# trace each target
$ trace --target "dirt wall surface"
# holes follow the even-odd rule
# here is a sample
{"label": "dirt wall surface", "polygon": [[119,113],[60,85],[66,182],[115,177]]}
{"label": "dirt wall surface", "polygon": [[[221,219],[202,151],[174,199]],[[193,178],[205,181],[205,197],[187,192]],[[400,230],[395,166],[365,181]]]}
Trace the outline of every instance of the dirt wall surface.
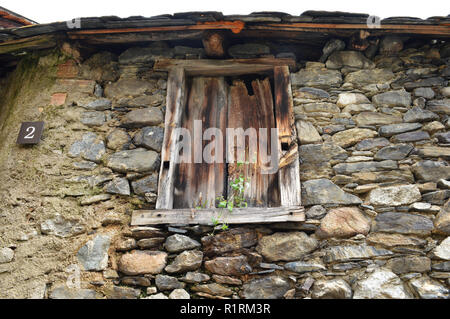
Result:
{"label": "dirt wall surface", "polygon": [[[303,204],[306,209],[307,221],[298,224],[242,225],[210,235],[212,228],[204,226],[129,227],[133,209],[152,209],[155,203],[163,133],[167,74],[151,70],[156,58],[204,58],[202,48],[175,47],[161,41],[146,47],[125,48],[119,53],[103,51],[92,54],[79,61],[58,51],[47,51],[25,57],[14,71],[0,82],[0,170],[0,298],[393,298],[449,298],[449,264],[450,168],[449,164],[450,65],[448,44],[428,41],[399,43],[388,37],[380,40],[379,46],[363,52],[347,50],[341,40],[333,39],[327,43],[321,61],[300,61],[291,75],[299,149]],[[16,140],[21,121],[46,121],[42,142],[34,146],[18,146]],[[249,45],[248,58],[266,55],[272,44],[261,50],[260,44],[254,53]],[[76,280],[79,269],[80,285]]]}

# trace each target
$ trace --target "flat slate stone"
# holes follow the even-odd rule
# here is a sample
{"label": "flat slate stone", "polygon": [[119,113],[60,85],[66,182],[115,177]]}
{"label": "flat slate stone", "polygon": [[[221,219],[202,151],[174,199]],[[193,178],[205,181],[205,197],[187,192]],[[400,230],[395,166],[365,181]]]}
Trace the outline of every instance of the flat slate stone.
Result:
{"label": "flat slate stone", "polygon": [[164,129],[160,127],[143,127],[133,138],[133,143],[137,146],[141,146],[158,152],[162,152],[161,151],[164,135]]}
{"label": "flat slate stone", "polygon": [[163,115],[160,109],[156,107],[150,107],[148,108],[140,109],[131,111],[127,113],[122,121],[121,126],[128,128],[136,128],[148,126],[154,126],[159,124],[163,122]]}
{"label": "flat slate stone", "polygon": [[398,124],[394,124],[381,126],[378,131],[381,137],[382,136],[389,137],[394,135],[412,131],[414,131],[421,128],[423,124],[417,123],[400,123]]}
{"label": "flat slate stone", "polygon": [[375,154],[374,159],[382,161],[383,160],[401,160],[407,157],[414,148],[413,146],[405,144],[396,144],[398,145],[391,146],[387,146],[381,149]]}
{"label": "flat slate stone", "polygon": [[440,119],[438,115],[428,110],[423,109],[417,106],[416,106],[406,112],[403,117],[404,122],[410,123],[415,122],[427,122],[436,120]]}
{"label": "flat slate stone", "polygon": [[339,87],[342,81],[342,77],[340,72],[336,70],[318,69],[303,69],[296,73],[291,73],[291,80],[293,86],[306,87],[311,87],[323,89],[328,89],[332,87]]}
{"label": "flat slate stone", "polygon": [[157,192],[158,175],[159,174],[155,173],[153,174],[131,182],[131,185],[134,193],[138,195],[145,195],[146,193]]}
{"label": "flat slate stone", "polygon": [[407,92],[403,90],[397,90],[395,91],[391,91],[375,95],[372,98],[373,103],[379,106],[400,107],[408,107],[410,106],[412,101],[410,93]]}
{"label": "flat slate stone", "polygon": [[384,268],[380,268],[371,273],[368,277],[357,282],[354,287],[354,292],[353,299],[412,299],[412,296],[408,292],[399,277],[389,270]]}
{"label": "flat slate stone", "polygon": [[292,271],[298,273],[314,272],[319,271],[326,270],[326,268],[324,265],[316,263],[304,262],[299,261],[297,262],[290,262],[285,264],[284,267],[287,270]]}
{"label": "flat slate stone", "polygon": [[378,206],[382,206],[387,207],[408,205],[421,200],[421,195],[419,189],[416,185],[400,185],[396,186],[382,187],[371,190],[368,196],[368,201],[371,205]]}
{"label": "flat slate stone", "polygon": [[130,195],[130,188],[129,181],[125,178],[116,178],[109,182],[105,185],[105,189],[107,193],[112,194],[124,195],[126,196]]}
{"label": "flat slate stone", "polygon": [[421,182],[438,182],[441,178],[450,178],[450,165],[449,167],[445,161],[440,161],[424,160],[426,161],[420,161],[411,166],[412,171],[417,179]]}
{"label": "flat slate stone", "polygon": [[326,249],[325,252],[324,260],[326,263],[341,262],[346,262],[350,261],[357,260],[367,259],[380,256],[385,256],[394,255],[391,251],[384,249],[378,249],[374,247],[365,245],[354,245],[352,246],[333,246]]}
{"label": "flat slate stone", "polygon": [[386,161],[374,162],[367,162],[345,163],[338,164],[333,167],[336,174],[345,174],[349,175],[353,173],[364,172],[386,171],[387,170],[395,170],[399,167],[396,162],[392,160],[384,160]]}
{"label": "flat slate stone", "polygon": [[261,254],[267,261],[294,261],[299,260],[307,254],[318,248],[318,241],[302,232],[289,232],[283,233],[279,232],[272,235],[262,237],[259,242],[256,248],[257,252]]}
{"label": "flat slate stone", "polygon": [[253,279],[243,285],[242,289],[240,294],[242,298],[247,299],[281,299],[290,288],[291,290],[291,286],[288,280],[282,277],[278,276],[270,276],[261,278]]}
{"label": "flat slate stone", "polygon": [[362,203],[361,199],[358,197],[345,192],[339,187],[327,179],[318,179],[316,180],[310,180],[302,183],[302,192],[303,204],[307,206],[313,205],[332,204],[340,204],[345,205],[358,204]]}
{"label": "flat slate stone", "polygon": [[428,218],[418,215],[403,213],[398,213],[389,212],[383,213],[377,215],[374,222],[372,226],[372,231],[377,232],[384,232],[402,234],[412,234],[425,236],[430,235],[434,227],[433,222]]}
{"label": "flat slate stone", "polygon": [[383,137],[379,137],[381,138],[371,138],[363,140],[356,144],[356,149],[360,151],[364,151],[373,149],[374,148],[379,148],[387,146],[390,144],[388,140]]}
{"label": "flat slate stone", "polygon": [[392,142],[397,143],[417,142],[418,141],[426,140],[430,139],[430,135],[426,132],[422,131],[418,130],[420,131],[416,131],[404,133],[396,135],[394,135],[391,139]]}
{"label": "flat slate stone", "polygon": [[100,271],[106,269],[108,262],[108,251],[110,244],[111,239],[110,236],[104,235],[97,235],[93,240],[89,241],[82,247],[80,249],[77,254],[78,259],[83,266],[86,271]]}
{"label": "flat slate stone", "polygon": [[106,116],[103,112],[97,111],[89,111],[87,112],[83,112],[80,119],[80,122],[89,127],[101,126],[102,125],[106,122]]}
{"label": "flat slate stone", "polygon": [[106,165],[113,170],[121,173],[134,172],[139,173],[143,173],[153,171],[159,168],[159,157],[158,153],[140,148],[140,149],[121,151],[113,154],[107,158]]}

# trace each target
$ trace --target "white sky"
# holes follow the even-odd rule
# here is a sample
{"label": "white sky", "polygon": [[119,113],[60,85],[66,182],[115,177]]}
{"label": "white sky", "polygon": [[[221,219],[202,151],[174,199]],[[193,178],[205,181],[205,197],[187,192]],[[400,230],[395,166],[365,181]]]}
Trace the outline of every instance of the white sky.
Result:
{"label": "white sky", "polygon": [[148,16],[146,17],[162,14],[190,11],[220,11],[226,14],[248,14],[255,11],[279,11],[289,13],[293,15],[298,15],[305,11],[310,10],[342,11],[358,13],[366,13],[384,18],[395,16],[406,16],[424,18],[432,16],[447,16],[450,12],[449,0],[429,0],[425,1],[409,0],[404,1],[388,0],[315,0],[311,1],[293,0],[204,0],[149,0],[145,1],[131,0],[60,0],[56,1],[46,0],[1,0],[0,5],[15,12],[40,23],[46,23],[60,21],[66,21],[78,17],[84,17],[114,15],[121,17],[126,17],[135,15]]}

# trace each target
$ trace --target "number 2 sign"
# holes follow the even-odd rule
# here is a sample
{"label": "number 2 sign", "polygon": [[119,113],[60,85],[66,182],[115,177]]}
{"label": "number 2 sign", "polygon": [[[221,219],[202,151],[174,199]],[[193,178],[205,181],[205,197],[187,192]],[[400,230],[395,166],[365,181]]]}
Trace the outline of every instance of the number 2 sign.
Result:
{"label": "number 2 sign", "polygon": [[41,138],[44,126],[44,122],[23,122],[20,129],[19,134],[17,141],[18,144],[38,144]]}

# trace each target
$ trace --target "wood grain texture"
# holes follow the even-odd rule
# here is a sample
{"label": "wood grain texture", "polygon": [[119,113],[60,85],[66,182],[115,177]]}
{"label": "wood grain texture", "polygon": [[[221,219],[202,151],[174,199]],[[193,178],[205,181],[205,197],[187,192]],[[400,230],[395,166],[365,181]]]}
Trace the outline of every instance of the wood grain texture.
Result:
{"label": "wood grain texture", "polygon": [[[279,182],[282,206],[290,206],[301,205],[301,195],[298,153],[296,151],[298,147],[297,143],[297,139],[293,109],[293,102],[291,89],[290,76],[288,67],[274,67],[275,94],[275,113],[277,125],[279,132],[279,141],[280,163],[284,166],[279,169]],[[289,164],[285,163],[285,158],[289,158]]]}
{"label": "wood grain texture", "polygon": [[[216,198],[225,195],[226,168],[225,161],[225,144],[223,138],[214,139],[208,140],[204,140],[198,145],[202,147],[197,149],[191,143],[191,159],[190,163],[182,162],[177,165],[175,181],[174,198],[174,208],[199,207],[207,208],[215,207]],[[209,128],[218,128],[222,132],[226,132],[227,118],[227,87],[224,78],[204,77],[197,77],[190,80],[188,86],[188,95],[182,122],[182,126],[190,132],[192,142],[202,140],[203,133]],[[214,150],[212,154],[217,156],[218,162],[211,163],[207,163],[202,155],[203,150],[207,150],[207,144],[214,145]],[[198,132],[194,129],[194,121],[201,121],[202,125],[202,130]],[[195,155],[200,156],[200,162],[196,161]]]}
{"label": "wood grain texture", "polygon": [[258,208],[252,208],[234,209],[231,214],[225,209],[184,209],[168,210],[138,211],[133,212],[131,224],[133,226],[153,225],[162,224],[177,224],[186,225],[190,224],[209,225],[213,225],[213,220],[218,219],[229,224],[263,223],[286,222],[301,222],[305,221],[305,216],[303,207],[290,207]]}
{"label": "wood grain texture", "polygon": [[176,128],[181,126],[183,111],[183,107],[185,104],[185,74],[183,68],[177,68],[172,70],[169,74],[167,86],[166,111],[165,118],[165,129],[162,149],[161,154],[161,164],[158,187],[158,196],[156,208],[160,208],[169,209],[173,208],[173,199],[175,164],[178,155],[177,146],[178,136]]}

